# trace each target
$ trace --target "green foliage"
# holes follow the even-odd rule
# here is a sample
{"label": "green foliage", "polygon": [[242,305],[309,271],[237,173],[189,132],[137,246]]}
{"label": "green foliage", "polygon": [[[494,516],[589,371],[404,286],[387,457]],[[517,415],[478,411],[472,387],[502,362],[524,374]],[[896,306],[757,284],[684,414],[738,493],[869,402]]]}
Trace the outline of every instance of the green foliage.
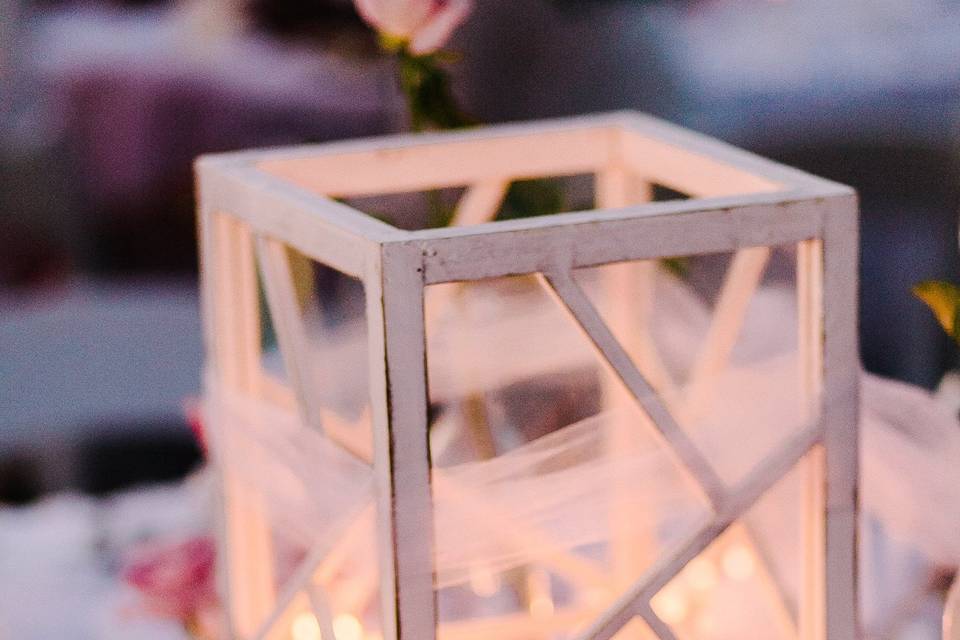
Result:
{"label": "green foliage", "polygon": [[675,257],[673,258],[664,258],[660,260],[660,264],[669,272],[681,279],[686,277],[689,271],[689,263],[685,258],[679,257]]}
{"label": "green foliage", "polygon": [[[545,178],[515,181],[510,184],[505,195],[503,205],[495,219],[504,220],[554,214],[566,210],[566,198],[561,180]],[[440,191],[430,191],[426,193],[428,208],[428,228],[444,227],[449,225],[455,212],[455,206],[442,198]]]}
{"label": "green foliage", "polygon": [[[460,108],[453,94],[449,75],[442,65],[455,59],[453,55],[443,52],[417,56],[409,52],[406,41],[381,35],[380,44],[385,51],[395,56],[398,64],[399,84],[407,103],[412,129],[416,131],[454,129],[475,126],[480,123]],[[555,214],[565,211],[568,204],[562,181],[556,179],[542,178],[516,181],[510,184],[497,219],[503,220]],[[427,225],[432,228],[447,226],[453,217],[454,208],[444,202],[439,192],[433,191],[427,194],[429,211]],[[680,277],[686,276],[687,264],[681,259],[662,260],[663,267]]]}
{"label": "green foliage", "polygon": [[960,311],[960,287],[950,282],[933,280],[927,280],[919,283],[912,288],[913,293],[929,307],[937,320],[946,332],[960,345],[960,323],[957,318]]}
{"label": "green foliage", "polygon": [[411,55],[406,49],[399,49],[396,53],[399,66],[399,82],[409,108],[412,127],[416,132],[431,129],[450,129],[466,127],[478,124],[475,120],[459,108],[452,93],[449,75],[441,66],[442,58],[439,54],[420,56]]}
{"label": "green foliage", "polygon": [[509,187],[504,200],[503,208],[498,218],[502,220],[555,214],[565,210],[566,204],[562,183],[557,179],[545,179],[516,180]]}
{"label": "green foliage", "polygon": [[450,225],[456,210],[455,206],[444,201],[441,192],[436,190],[426,192],[428,212],[427,224],[428,228],[442,228]]}

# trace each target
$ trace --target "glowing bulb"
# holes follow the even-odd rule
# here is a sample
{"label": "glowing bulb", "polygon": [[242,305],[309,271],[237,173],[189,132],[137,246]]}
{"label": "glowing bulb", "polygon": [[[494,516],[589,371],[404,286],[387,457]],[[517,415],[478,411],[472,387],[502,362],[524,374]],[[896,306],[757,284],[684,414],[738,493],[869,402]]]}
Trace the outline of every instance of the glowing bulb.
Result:
{"label": "glowing bulb", "polygon": [[554,604],[552,598],[547,595],[538,595],[530,599],[529,610],[532,616],[541,618],[553,615],[554,611]]}
{"label": "glowing bulb", "polygon": [[651,606],[656,614],[666,623],[671,625],[675,625],[684,621],[688,615],[689,611],[689,606],[686,596],[675,587],[671,588],[670,587],[658,593],[651,601]]}
{"label": "glowing bulb", "polygon": [[729,548],[723,553],[722,564],[723,570],[726,576],[731,579],[740,581],[748,579],[754,573],[755,567],[755,559],[750,550],[740,544]]}
{"label": "glowing bulb", "polygon": [[689,563],[683,574],[691,588],[697,591],[708,591],[716,585],[718,579],[716,566],[711,561],[705,558],[696,558]]}
{"label": "glowing bulb", "polygon": [[528,610],[532,616],[543,618],[553,615],[554,611],[554,603],[552,597],[550,575],[545,571],[540,569],[536,569],[529,572],[526,577],[528,600]]}
{"label": "glowing bulb", "polygon": [[293,640],[321,640],[321,632],[319,624],[315,617],[309,613],[300,613],[294,620],[291,627],[291,632]]}
{"label": "glowing bulb", "polygon": [[499,577],[486,568],[477,568],[470,571],[470,586],[476,595],[483,598],[488,598],[494,595],[499,591],[501,586]]}
{"label": "glowing bulb", "polygon": [[334,633],[337,640],[363,640],[363,629],[361,623],[355,616],[348,614],[340,614],[335,617],[332,623]]}

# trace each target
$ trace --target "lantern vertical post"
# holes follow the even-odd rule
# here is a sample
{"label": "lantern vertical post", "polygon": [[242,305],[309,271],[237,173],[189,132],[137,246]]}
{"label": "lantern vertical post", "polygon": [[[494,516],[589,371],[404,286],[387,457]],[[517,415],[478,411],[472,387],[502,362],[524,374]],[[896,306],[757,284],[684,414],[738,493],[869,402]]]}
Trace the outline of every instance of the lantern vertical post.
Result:
{"label": "lantern vertical post", "polygon": [[[626,262],[606,265],[602,285],[608,308],[610,328],[624,341],[624,345],[638,360],[635,364],[661,393],[669,390],[667,377],[651,345],[648,330],[657,262],[649,260],[636,264]],[[625,487],[614,487],[617,507],[611,515],[611,556],[617,587],[622,588],[629,585],[640,573],[652,554],[656,542],[646,536],[631,538],[628,534],[630,521],[635,515],[626,508],[630,497]],[[613,131],[608,134],[611,139],[611,162],[595,176],[596,206],[601,209],[619,208],[652,200],[652,186],[638,178],[623,161],[621,155],[622,131]],[[605,409],[614,409],[630,404],[631,398],[623,385],[608,374],[604,376],[603,401]],[[614,452],[628,450],[635,445],[628,431],[633,425],[622,418],[608,444]],[[624,631],[629,638],[638,637],[638,632]]]}
{"label": "lantern vertical post", "polygon": [[377,531],[381,592],[381,614],[384,638],[396,640],[433,640],[436,632],[436,607],[434,587],[433,518],[428,420],[422,255],[415,245],[387,242],[373,248],[379,250],[370,256],[365,279],[370,353],[369,369],[373,423],[373,442],[377,513]]}
{"label": "lantern vertical post", "polygon": [[825,622],[830,640],[852,640],[857,637],[858,622],[857,565],[857,540],[859,452],[858,433],[859,363],[857,338],[858,212],[857,197],[851,194],[828,199],[824,204],[823,253],[823,373],[822,420],[825,451],[826,494],[825,533]]}
{"label": "lantern vertical post", "polygon": [[[220,383],[236,392],[256,394],[259,387],[260,367],[260,336],[256,273],[251,233],[247,226],[231,217],[205,205],[201,202],[200,228],[202,272],[201,293],[204,311],[208,374],[217,376]],[[243,488],[232,470],[237,467],[226,460],[231,450],[221,442],[212,448],[218,458],[220,499],[223,503],[218,535],[219,551],[226,560],[218,564],[219,587],[225,597],[227,626],[234,638],[250,636],[273,605],[273,574],[270,535],[259,498]],[[209,435],[215,440],[221,435],[214,432]],[[201,198],[208,192],[201,190]]]}
{"label": "lantern vertical post", "polygon": [[[827,571],[825,562],[826,484],[824,450],[822,445],[810,450],[802,464],[801,497],[802,546],[801,583],[798,601],[798,630],[801,640],[825,640],[827,632],[825,618],[825,579]],[[797,244],[796,269],[798,321],[798,348],[800,396],[805,420],[811,422],[820,420],[823,384],[823,244],[820,237],[803,241]]]}

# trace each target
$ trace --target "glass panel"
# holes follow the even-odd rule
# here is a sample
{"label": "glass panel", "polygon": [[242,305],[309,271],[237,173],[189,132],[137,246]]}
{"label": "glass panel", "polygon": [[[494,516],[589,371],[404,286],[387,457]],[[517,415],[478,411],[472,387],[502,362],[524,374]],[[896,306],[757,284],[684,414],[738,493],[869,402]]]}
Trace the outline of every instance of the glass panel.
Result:
{"label": "glass panel", "polygon": [[257,517],[265,519],[270,562],[259,568],[259,579],[270,580],[266,589],[280,601],[292,596],[275,623],[275,629],[298,640],[329,636],[331,627],[339,640],[362,639],[365,632],[379,632],[380,581],[375,541],[371,427],[367,374],[368,349],[364,294],[361,282],[278,244],[260,248],[263,326],[268,327],[262,357],[262,374],[256,396],[223,398],[221,416],[226,445],[231,448],[249,497],[260,505]]}
{"label": "glass panel", "polygon": [[428,287],[425,297],[436,532],[435,567],[437,578],[441,638],[566,638],[596,616],[668,546],[699,524],[707,513],[702,499],[636,407],[628,403],[604,411],[604,396],[624,393],[570,313],[531,275]]}
{"label": "glass panel", "polygon": [[[802,393],[795,279],[795,253],[793,247],[770,249],[756,247],[729,254],[683,257],[682,262],[646,261],[626,262],[579,270],[574,275],[640,372],[666,402],[671,414],[724,482],[732,486],[789,437],[809,424],[808,396]],[[626,401],[611,395],[609,402]]]}
{"label": "glass panel", "polygon": [[[686,567],[654,597],[651,603],[654,610],[679,638],[693,640],[732,640],[753,637],[775,640],[792,640],[799,637],[801,589],[809,550],[804,545],[803,493],[809,470],[805,459],[777,482],[734,524]],[[822,519],[815,517],[810,526],[822,526]]]}
{"label": "glass panel", "polygon": [[269,328],[264,338],[263,367],[267,378],[264,391],[267,399],[301,415],[312,408],[316,427],[352,454],[367,462],[371,462],[367,331],[363,285],[359,280],[312,260],[292,249],[286,248],[296,301],[295,321],[299,323],[303,344],[293,347],[292,356],[306,368],[300,375],[306,387],[302,393],[313,407],[307,408],[297,405],[303,400],[294,384],[296,377],[291,375],[293,366],[277,338],[276,322],[265,294],[262,307],[263,325]]}

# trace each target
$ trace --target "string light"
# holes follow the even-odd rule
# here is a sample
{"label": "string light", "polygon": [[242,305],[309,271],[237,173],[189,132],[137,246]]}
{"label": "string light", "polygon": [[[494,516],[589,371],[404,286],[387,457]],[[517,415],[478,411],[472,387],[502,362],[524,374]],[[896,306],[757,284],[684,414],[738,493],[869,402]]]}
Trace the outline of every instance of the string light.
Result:
{"label": "string light", "polygon": [[723,570],[725,575],[732,580],[742,581],[748,579],[753,575],[755,568],[755,559],[751,551],[742,545],[735,545],[728,548],[723,554],[722,563]]}
{"label": "string light", "polygon": [[555,608],[552,598],[547,595],[538,595],[530,599],[529,606],[529,610],[532,616],[543,618],[553,615]]}
{"label": "string light", "polygon": [[470,571],[469,581],[471,588],[476,595],[483,598],[489,598],[499,592],[501,585],[499,577],[487,568],[475,568]]}
{"label": "string light", "polygon": [[339,614],[334,619],[332,623],[334,633],[337,640],[363,640],[363,628],[360,622],[355,616],[348,614]]}
{"label": "string light", "polygon": [[689,604],[686,595],[676,585],[672,585],[657,593],[651,600],[651,606],[656,614],[667,624],[674,625],[681,623],[686,619],[689,613]]}
{"label": "string light", "polygon": [[542,570],[537,569],[530,571],[527,575],[527,589],[529,597],[528,610],[532,616],[542,618],[550,617],[554,614],[555,608],[552,596],[551,589],[550,577],[548,573]]}
{"label": "string light", "polygon": [[[355,616],[348,614],[340,614],[333,619],[332,624],[335,637],[329,640],[368,640],[376,637],[371,634],[365,637],[362,625]],[[291,626],[292,640],[328,640],[323,635],[319,623],[313,614],[304,612],[296,616]]]}
{"label": "string light", "polygon": [[291,627],[291,633],[294,640],[321,640],[322,636],[319,624],[315,617],[309,613],[301,613],[295,617]]}

